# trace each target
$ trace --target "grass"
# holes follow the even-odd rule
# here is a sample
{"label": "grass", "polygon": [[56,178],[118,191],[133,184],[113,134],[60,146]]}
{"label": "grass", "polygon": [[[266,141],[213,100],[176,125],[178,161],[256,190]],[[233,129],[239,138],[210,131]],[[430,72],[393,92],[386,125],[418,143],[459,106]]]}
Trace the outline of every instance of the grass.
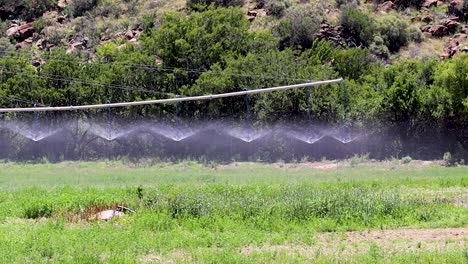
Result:
{"label": "grass", "polygon": [[149,187],[172,184],[183,185],[220,184],[248,185],[255,184],[291,184],[298,183],[331,184],[346,182],[368,185],[391,187],[423,187],[428,188],[451,187],[468,187],[467,167],[461,167],[447,168],[435,165],[429,166],[398,166],[391,162],[372,164],[355,164],[355,161],[351,160],[347,163],[334,164],[329,162],[325,164],[337,165],[328,169],[317,169],[306,164],[275,164],[245,163],[233,164],[225,166],[217,164],[206,166],[195,162],[144,164],[126,164],[119,162],[91,162],[47,164],[34,164],[0,163],[0,188],[6,190],[31,187],[52,188],[71,186],[83,188],[88,187],[106,188],[111,187],[126,187],[143,185]]}
{"label": "grass", "polygon": [[[420,245],[415,252],[396,245],[394,250],[387,250],[388,246],[370,241],[363,242],[350,254],[351,244],[321,241],[322,232],[345,232],[351,230],[374,230],[403,228],[468,227],[467,197],[468,171],[466,167],[447,168],[435,165],[422,165],[416,161],[406,164],[358,162],[349,162],[327,163],[329,169],[316,169],[324,164],[267,164],[247,163],[203,166],[197,163],[126,164],[118,162],[102,162],[39,164],[1,163],[0,168],[0,257],[1,263],[46,262],[77,263],[142,263],[146,262],[207,263],[266,263],[316,262],[385,263],[391,262],[404,263],[464,263],[468,258],[465,240],[460,244],[443,241],[437,251]],[[137,212],[106,222],[91,220],[96,211],[124,204]]]}

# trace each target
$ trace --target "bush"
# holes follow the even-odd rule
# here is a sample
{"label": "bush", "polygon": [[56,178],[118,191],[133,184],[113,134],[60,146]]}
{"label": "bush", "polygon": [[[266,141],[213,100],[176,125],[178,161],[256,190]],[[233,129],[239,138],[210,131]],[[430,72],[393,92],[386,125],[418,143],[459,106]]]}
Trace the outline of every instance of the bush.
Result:
{"label": "bush", "polygon": [[48,43],[52,44],[57,46],[58,45],[62,42],[62,40],[66,38],[67,34],[62,28],[58,27],[48,27],[43,30],[44,38],[44,39],[48,41]]}
{"label": "bush", "polygon": [[396,52],[403,46],[407,45],[409,37],[408,26],[404,21],[395,16],[385,16],[378,24],[378,29],[383,39],[385,44],[388,48],[390,52]]}
{"label": "bush", "polygon": [[335,0],[335,5],[337,8],[341,8],[343,6],[351,4],[354,5],[360,5],[360,0]]}
{"label": "bush", "polygon": [[462,14],[462,18],[464,21],[468,21],[468,0],[464,0],[463,5],[461,9]]}
{"label": "bush", "polygon": [[44,217],[48,217],[52,216],[52,207],[46,204],[36,204],[34,205],[29,206],[31,207],[26,208],[23,216],[26,218],[31,219],[36,219]]}
{"label": "bush", "polygon": [[409,40],[413,41],[417,43],[421,43],[422,42],[424,38],[423,34],[419,28],[414,26],[412,27],[410,27],[409,30],[408,34],[409,36]]}
{"label": "bush", "polygon": [[339,72],[339,76],[343,77],[357,80],[361,76],[368,70],[372,62],[372,58],[369,53],[368,49],[354,48],[348,48],[350,49],[337,50],[334,54],[333,62],[335,69]]}
{"label": "bush", "polygon": [[356,6],[352,5],[348,5],[343,8],[340,18],[340,23],[343,28],[344,35],[351,37],[355,40],[357,45],[361,46],[369,46],[373,39],[375,31],[375,21],[370,17],[366,14],[360,11]]}
{"label": "bush", "polygon": [[0,53],[4,56],[9,53],[15,51],[15,46],[12,44],[11,43],[9,39],[5,37],[1,37],[0,40]]}
{"label": "bush", "polygon": [[71,15],[75,17],[82,16],[85,12],[89,11],[95,7],[98,3],[98,0],[75,0],[71,2],[70,2],[68,6],[68,9]]}
{"label": "bush", "polygon": [[390,56],[390,52],[388,48],[384,44],[384,42],[381,36],[380,35],[376,35],[372,43],[369,48],[370,52],[374,55],[380,58],[384,59],[388,59]]}
{"label": "bush", "polygon": [[243,6],[244,4],[244,0],[187,0],[186,4],[189,9],[197,11],[202,11],[208,9],[206,8],[212,5],[216,7],[224,7],[239,6]]}
{"label": "bush", "polygon": [[34,20],[33,19],[41,16],[45,11],[55,7],[56,3],[56,0],[37,0],[33,1],[29,0],[19,0],[15,1],[7,0],[0,0],[0,4],[1,16],[2,19],[20,19],[28,21]]}
{"label": "bush", "polygon": [[349,160],[350,164],[351,167],[355,167],[360,164],[363,163],[365,163],[369,161],[369,153],[361,155],[356,154]]}
{"label": "bush", "polygon": [[320,24],[323,19],[322,14],[324,13],[322,8],[311,4],[305,5],[298,5],[288,9],[283,19],[275,30],[276,34],[280,36],[281,39],[280,44],[281,48],[292,47],[302,49],[307,49],[311,47],[317,33],[320,28]]}
{"label": "bush", "polygon": [[410,156],[406,156],[402,158],[402,163],[404,164],[408,164],[412,162],[412,158]]}
{"label": "bush", "polygon": [[443,164],[446,166],[454,166],[456,164],[455,160],[450,152],[445,152],[443,156]]}
{"label": "bush", "polygon": [[266,0],[265,3],[264,7],[268,15],[272,15],[278,17],[282,17],[287,9],[290,7],[290,4],[288,0]]}

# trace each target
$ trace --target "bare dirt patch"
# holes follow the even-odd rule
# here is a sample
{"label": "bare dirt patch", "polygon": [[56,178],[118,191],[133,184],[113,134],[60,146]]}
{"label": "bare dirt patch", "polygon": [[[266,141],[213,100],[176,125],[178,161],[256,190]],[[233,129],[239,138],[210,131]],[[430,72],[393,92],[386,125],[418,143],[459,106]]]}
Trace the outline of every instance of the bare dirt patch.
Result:
{"label": "bare dirt patch", "polygon": [[315,243],[311,245],[297,244],[275,245],[256,247],[246,247],[240,251],[244,254],[250,254],[256,252],[272,251],[273,252],[283,251],[304,256],[331,255],[338,255],[347,256],[367,253],[372,246],[377,246],[384,252],[411,252],[421,250],[430,251],[434,251],[465,248],[468,244],[468,227],[462,228],[430,229],[402,229],[388,230],[358,231],[339,233],[318,233],[315,238]]}

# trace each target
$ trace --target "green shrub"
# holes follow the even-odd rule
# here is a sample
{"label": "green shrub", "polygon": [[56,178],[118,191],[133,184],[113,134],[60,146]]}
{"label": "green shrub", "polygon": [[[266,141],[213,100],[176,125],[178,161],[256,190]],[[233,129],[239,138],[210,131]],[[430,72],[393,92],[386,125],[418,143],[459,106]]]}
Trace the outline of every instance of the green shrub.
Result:
{"label": "green shrub", "polygon": [[360,164],[363,163],[364,163],[369,161],[369,153],[362,155],[355,154],[349,161],[351,167],[355,167]]}
{"label": "green shrub", "polygon": [[407,45],[409,37],[408,26],[404,21],[396,16],[387,16],[378,22],[378,30],[390,52],[396,52],[403,46]]}
{"label": "green shrub", "polygon": [[282,48],[291,47],[302,49],[307,49],[311,47],[317,33],[320,28],[320,24],[323,19],[323,9],[319,6],[308,4],[306,5],[297,5],[288,9],[284,17],[275,29],[276,34],[281,37],[280,45]]}
{"label": "green shrub", "polygon": [[351,48],[347,49],[339,50],[335,51],[333,61],[335,69],[339,72],[339,76],[348,78],[353,79],[357,79],[364,74],[368,70],[372,63],[372,58],[369,53],[368,49],[356,48]]}
{"label": "green shrub", "polygon": [[335,0],[335,5],[337,8],[341,8],[341,6],[352,4],[355,5],[360,5],[360,0]]}
{"label": "green shrub", "polygon": [[138,20],[139,27],[145,31],[147,31],[152,28],[154,27],[156,18],[155,14],[146,14],[139,18],[139,22]]}
{"label": "green shrub", "polygon": [[37,32],[41,32],[45,27],[46,26],[46,22],[44,18],[42,17],[38,19],[33,22],[33,26],[35,31]]}
{"label": "green shrub", "polygon": [[15,1],[7,0],[0,0],[0,9],[2,12],[2,17],[3,19],[7,18],[20,19],[28,21],[34,20],[33,19],[41,16],[45,11],[55,7],[57,2],[56,0],[34,0],[36,1],[28,0],[19,0]]}
{"label": "green shrub", "polygon": [[48,217],[52,216],[52,208],[50,205],[44,204],[35,204],[30,206],[25,209],[23,217],[30,219],[36,219],[44,217]]}
{"label": "green shrub", "polygon": [[462,18],[464,21],[468,21],[468,0],[464,0],[461,10],[462,14]]}
{"label": "green shrub", "polygon": [[370,16],[365,13],[360,11],[356,6],[352,5],[348,5],[342,8],[340,18],[340,23],[343,28],[343,33],[348,36],[353,38],[358,46],[369,46],[373,39],[374,34],[376,30],[375,26],[375,22]]}
{"label": "green shrub", "polygon": [[402,158],[402,162],[403,164],[407,164],[411,163],[412,159],[410,156],[406,156]]}
{"label": "green shrub", "polygon": [[84,15],[85,12],[89,11],[95,7],[98,3],[98,0],[75,0],[71,2],[70,2],[68,6],[68,9],[71,15],[75,17],[81,16]]}
{"label": "green shrub", "polygon": [[380,35],[376,35],[372,43],[369,48],[370,52],[376,56],[383,59],[388,59],[390,56],[390,52],[387,46],[385,44],[384,46],[384,41]]}
{"label": "green shrub", "polygon": [[226,7],[239,6],[239,7],[244,5],[244,0],[187,0],[186,4],[189,9],[197,11],[202,11],[207,9],[208,7],[212,5],[216,7]]}
{"label": "green shrub", "polygon": [[266,0],[265,3],[264,7],[268,15],[272,15],[278,17],[282,17],[287,9],[290,7],[290,3],[289,0]]}
{"label": "green shrub", "polygon": [[12,43],[11,45],[10,39],[5,37],[1,37],[0,40],[0,53],[4,56],[9,53],[15,51],[15,47]]}
{"label": "green shrub", "polygon": [[414,26],[413,26],[409,28],[408,32],[409,36],[409,40],[414,41],[412,42],[420,43],[424,40],[424,36],[420,29],[418,27]]}
{"label": "green shrub", "polygon": [[455,161],[450,152],[445,152],[443,156],[443,164],[446,166],[454,166],[456,162]]}

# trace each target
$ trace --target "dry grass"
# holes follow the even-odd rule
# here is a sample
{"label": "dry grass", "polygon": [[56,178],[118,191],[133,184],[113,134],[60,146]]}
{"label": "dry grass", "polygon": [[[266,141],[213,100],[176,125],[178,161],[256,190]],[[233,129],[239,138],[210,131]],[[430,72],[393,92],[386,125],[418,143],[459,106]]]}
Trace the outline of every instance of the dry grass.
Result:
{"label": "dry grass", "polygon": [[273,252],[279,252],[284,251],[294,255],[307,256],[312,257],[318,255],[348,256],[347,257],[369,253],[371,246],[376,246],[385,252],[401,253],[404,252],[412,252],[420,250],[429,251],[455,250],[465,248],[468,241],[468,228],[462,228],[430,229],[400,229],[388,230],[358,231],[339,233],[318,233],[315,237],[315,242],[311,245],[288,244],[278,245],[271,245],[259,247],[246,247],[240,251],[244,254],[249,254],[268,251]]}

